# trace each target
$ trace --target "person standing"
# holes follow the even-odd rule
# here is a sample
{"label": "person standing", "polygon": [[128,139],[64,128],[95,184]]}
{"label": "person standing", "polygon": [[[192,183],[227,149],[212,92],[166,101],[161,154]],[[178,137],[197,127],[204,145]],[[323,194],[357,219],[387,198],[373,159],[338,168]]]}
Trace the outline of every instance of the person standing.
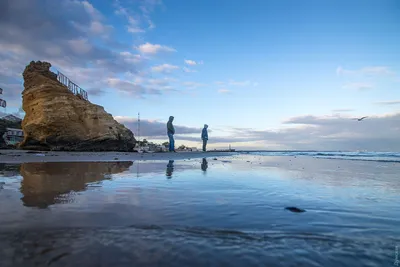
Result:
{"label": "person standing", "polygon": [[208,139],[208,133],[207,128],[208,130],[208,126],[209,125],[205,124],[203,129],[202,131],[201,138],[203,141],[203,152],[206,152],[206,148]]}
{"label": "person standing", "polygon": [[169,140],[169,151],[172,152],[176,152],[174,146],[174,137],[175,131],[174,127],[172,123],[174,119],[174,117],[172,116],[170,116],[168,121],[167,124],[167,133]]}

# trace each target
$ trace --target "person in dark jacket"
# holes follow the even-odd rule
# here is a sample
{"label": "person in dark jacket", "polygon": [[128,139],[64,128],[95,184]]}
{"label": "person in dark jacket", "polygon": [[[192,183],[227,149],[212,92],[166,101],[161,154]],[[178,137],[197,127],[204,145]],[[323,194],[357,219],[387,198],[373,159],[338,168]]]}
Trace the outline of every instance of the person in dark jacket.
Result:
{"label": "person in dark jacket", "polygon": [[172,152],[176,152],[174,146],[174,139],[175,129],[172,123],[174,119],[174,117],[172,116],[170,116],[168,121],[167,124],[167,133],[169,140],[169,151]]}
{"label": "person in dark jacket", "polygon": [[208,130],[208,126],[209,125],[205,124],[203,129],[202,131],[201,138],[203,141],[203,146],[202,150],[205,152],[206,152],[206,148],[208,139],[208,133],[207,128]]}

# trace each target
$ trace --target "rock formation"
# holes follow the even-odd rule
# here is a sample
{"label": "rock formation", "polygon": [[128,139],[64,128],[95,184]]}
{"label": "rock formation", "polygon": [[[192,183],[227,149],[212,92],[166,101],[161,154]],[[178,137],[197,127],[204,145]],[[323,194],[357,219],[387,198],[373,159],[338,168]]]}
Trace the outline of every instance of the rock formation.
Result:
{"label": "rock formation", "polygon": [[78,151],[132,151],[136,141],[132,132],[123,125],[114,120],[111,114],[106,113],[102,106],[96,105],[71,92],[68,88],[57,80],[57,75],[50,71],[51,64],[46,62],[32,61],[25,69],[23,73],[24,83],[24,91],[22,92],[23,104],[23,109],[26,114],[22,123],[22,128],[24,132],[24,139],[20,144],[20,148],[34,150],[55,150]]}

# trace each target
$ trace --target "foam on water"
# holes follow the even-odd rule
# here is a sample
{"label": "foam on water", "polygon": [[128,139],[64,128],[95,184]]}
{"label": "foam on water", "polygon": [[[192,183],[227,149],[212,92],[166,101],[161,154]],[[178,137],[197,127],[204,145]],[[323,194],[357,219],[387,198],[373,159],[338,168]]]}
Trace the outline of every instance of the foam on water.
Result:
{"label": "foam on water", "polygon": [[400,162],[400,152],[352,152],[330,151],[262,151],[258,152],[250,152],[250,154],[269,156],[309,156],[317,158],[335,159],[352,160],[368,161],[387,162]]}

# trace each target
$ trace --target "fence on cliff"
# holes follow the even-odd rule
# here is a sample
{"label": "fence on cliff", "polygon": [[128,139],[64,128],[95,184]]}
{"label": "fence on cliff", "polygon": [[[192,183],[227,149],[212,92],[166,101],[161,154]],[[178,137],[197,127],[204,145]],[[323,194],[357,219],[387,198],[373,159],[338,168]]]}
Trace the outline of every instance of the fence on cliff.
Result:
{"label": "fence on cliff", "polygon": [[83,99],[88,100],[88,95],[86,91],[73,82],[67,77],[59,71],[57,71],[57,80],[64,85],[68,87],[68,89],[76,95],[78,95],[82,97]]}

